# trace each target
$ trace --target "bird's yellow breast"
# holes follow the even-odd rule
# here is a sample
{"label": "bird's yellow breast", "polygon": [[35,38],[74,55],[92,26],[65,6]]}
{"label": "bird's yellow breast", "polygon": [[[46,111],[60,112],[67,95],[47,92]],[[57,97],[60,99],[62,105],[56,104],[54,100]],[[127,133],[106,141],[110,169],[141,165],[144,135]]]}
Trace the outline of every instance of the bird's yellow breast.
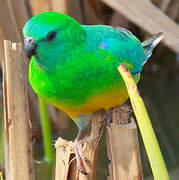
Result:
{"label": "bird's yellow breast", "polygon": [[[119,86],[116,88],[112,89],[109,91],[103,94],[96,96],[88,98],[85,103],[83,103],[77,106],[71,106],[63,105],[59,103],[57,104],[50,102],[52,104],[58,108],[62,110],[69,116],[72,118],[74,118],[81,114],[86,114],[94,112],[99,110],[102,109],[108,110],[108,109],[124,103],[128,98],[128,93],[126,88],[124,84],[123,86]],[[137,83],[140,77],[140,73],[136,73],[138,74],[133,75],[133,77],[136,83]]]}
{"label": "bird's yellow breast", "polygon": [[68,115],[73,118],[78,116],[80,114],[84,114],[91,113],[97,111],[101,109],[105,109],[106,110],[112,107],[114,107],[123,103],[127,100],[128,96],[128,94],[126,88],[124,87],[123,89],[119,89],[111,90],[111,91],[104,94],[100,95],[96,97],[92,97],[88,99],[87,100],[86,102],[80,105],[71,107],[70,106],[58,105],[60,104],[56,105],[54,104],[56,107],[64,111]]}

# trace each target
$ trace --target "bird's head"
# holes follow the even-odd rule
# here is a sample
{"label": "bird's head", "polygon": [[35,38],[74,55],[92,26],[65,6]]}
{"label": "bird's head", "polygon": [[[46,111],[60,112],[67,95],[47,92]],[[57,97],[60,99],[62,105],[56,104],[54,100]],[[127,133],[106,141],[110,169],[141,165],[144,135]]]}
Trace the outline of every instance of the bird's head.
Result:
{"label": "bird's head", "polygon": [[64,53],[65,50],[69,50],[74,48],[77,44],[81,44],[79,43],[84,42],[84,33],[80,24],[72,18],[70,16],[60,13],[52,11],[48,11],[39,14],[33,17],[29,20],[27,22],[24,26],[23,30],[24,40],[24,48],[26,52],[28,57],[30,58],[33,56],[37,57],[40,61],[44,61],[50,57],[54,57],[52,58],[55,59],[61,54],[59,53]]}

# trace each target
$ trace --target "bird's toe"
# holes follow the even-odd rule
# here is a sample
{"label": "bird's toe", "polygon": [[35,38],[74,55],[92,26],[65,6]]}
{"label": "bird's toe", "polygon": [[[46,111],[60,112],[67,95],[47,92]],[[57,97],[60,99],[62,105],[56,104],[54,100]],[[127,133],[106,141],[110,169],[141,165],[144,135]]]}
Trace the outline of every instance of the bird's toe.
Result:
{"label": "bird's toe", "polygon": [[89,174],[87,173],[83,164],[82,160],[87,161],[88,161],[88,160],[82,151],[82,147],[83,143],[82,141],[75,140],[74,143],[74,149],[77,163],[77,167],[80,172],[85,175]]}

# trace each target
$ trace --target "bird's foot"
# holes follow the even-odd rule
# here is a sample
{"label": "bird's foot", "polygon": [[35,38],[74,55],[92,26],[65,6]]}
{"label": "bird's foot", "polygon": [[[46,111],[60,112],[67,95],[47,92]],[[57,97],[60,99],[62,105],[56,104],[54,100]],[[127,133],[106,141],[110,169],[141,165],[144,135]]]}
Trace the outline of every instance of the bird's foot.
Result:
{"label": "bird's foot", "polygon": [[77,168],[82,174],[86,175],[88,174],[85,169],[83,164],[82,160],[87,161],[88,161],[84,154],[83,155],[82,149],[83,141],[81,140],[77,140],[77,138],[74,142],[74,148],[77,164]]}

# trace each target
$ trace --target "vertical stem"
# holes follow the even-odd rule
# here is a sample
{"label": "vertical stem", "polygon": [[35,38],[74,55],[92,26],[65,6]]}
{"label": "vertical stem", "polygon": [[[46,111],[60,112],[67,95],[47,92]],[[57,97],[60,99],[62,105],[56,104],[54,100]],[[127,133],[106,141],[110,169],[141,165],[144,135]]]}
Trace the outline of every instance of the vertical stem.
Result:
{"label": "vertical stem", "polygon": [[38,97],[39,106],[40,116],[42,128],[42,132],[44,145],[44,149],[45,153],[44,157],[47,162],[54,162],[54,153],[52,143],[52,138],[50,126],[50,123],[47,110],[46,104],[42,98],[40,97]]}
{"label": "vertical stem", "polygon": [[2,173],[0,171],[0,180],[3,180]]}
{"label": "vertical stem", "polygon": [[169,175],[163,158],[158,142],[153,129],[150,119],[147,112],[143,101],[140,95],[139,94],[137,87],[130,73],[125,67],[122,63],[118,68],[118,70],[123,78],[124,81],[126,85],[130,99],[132,105],[137,121],[142,137],[145,147],[149,160],[153,174],[155,180],[170,180]]}
{"label": "vertical stem", "polygon": [[27,82],[27,61],[26,57],[23,52],[21,44],[17,43],[11,43],[10,41],[4,40],[4,46],[5,58],[3,64],[3,93],[4,107],[5,129],[5,157],[6,179],[9,180],[23,179],[28,180],[33,180],[34,178],[33,168],[32,149],[31,135],[29,109]]}

